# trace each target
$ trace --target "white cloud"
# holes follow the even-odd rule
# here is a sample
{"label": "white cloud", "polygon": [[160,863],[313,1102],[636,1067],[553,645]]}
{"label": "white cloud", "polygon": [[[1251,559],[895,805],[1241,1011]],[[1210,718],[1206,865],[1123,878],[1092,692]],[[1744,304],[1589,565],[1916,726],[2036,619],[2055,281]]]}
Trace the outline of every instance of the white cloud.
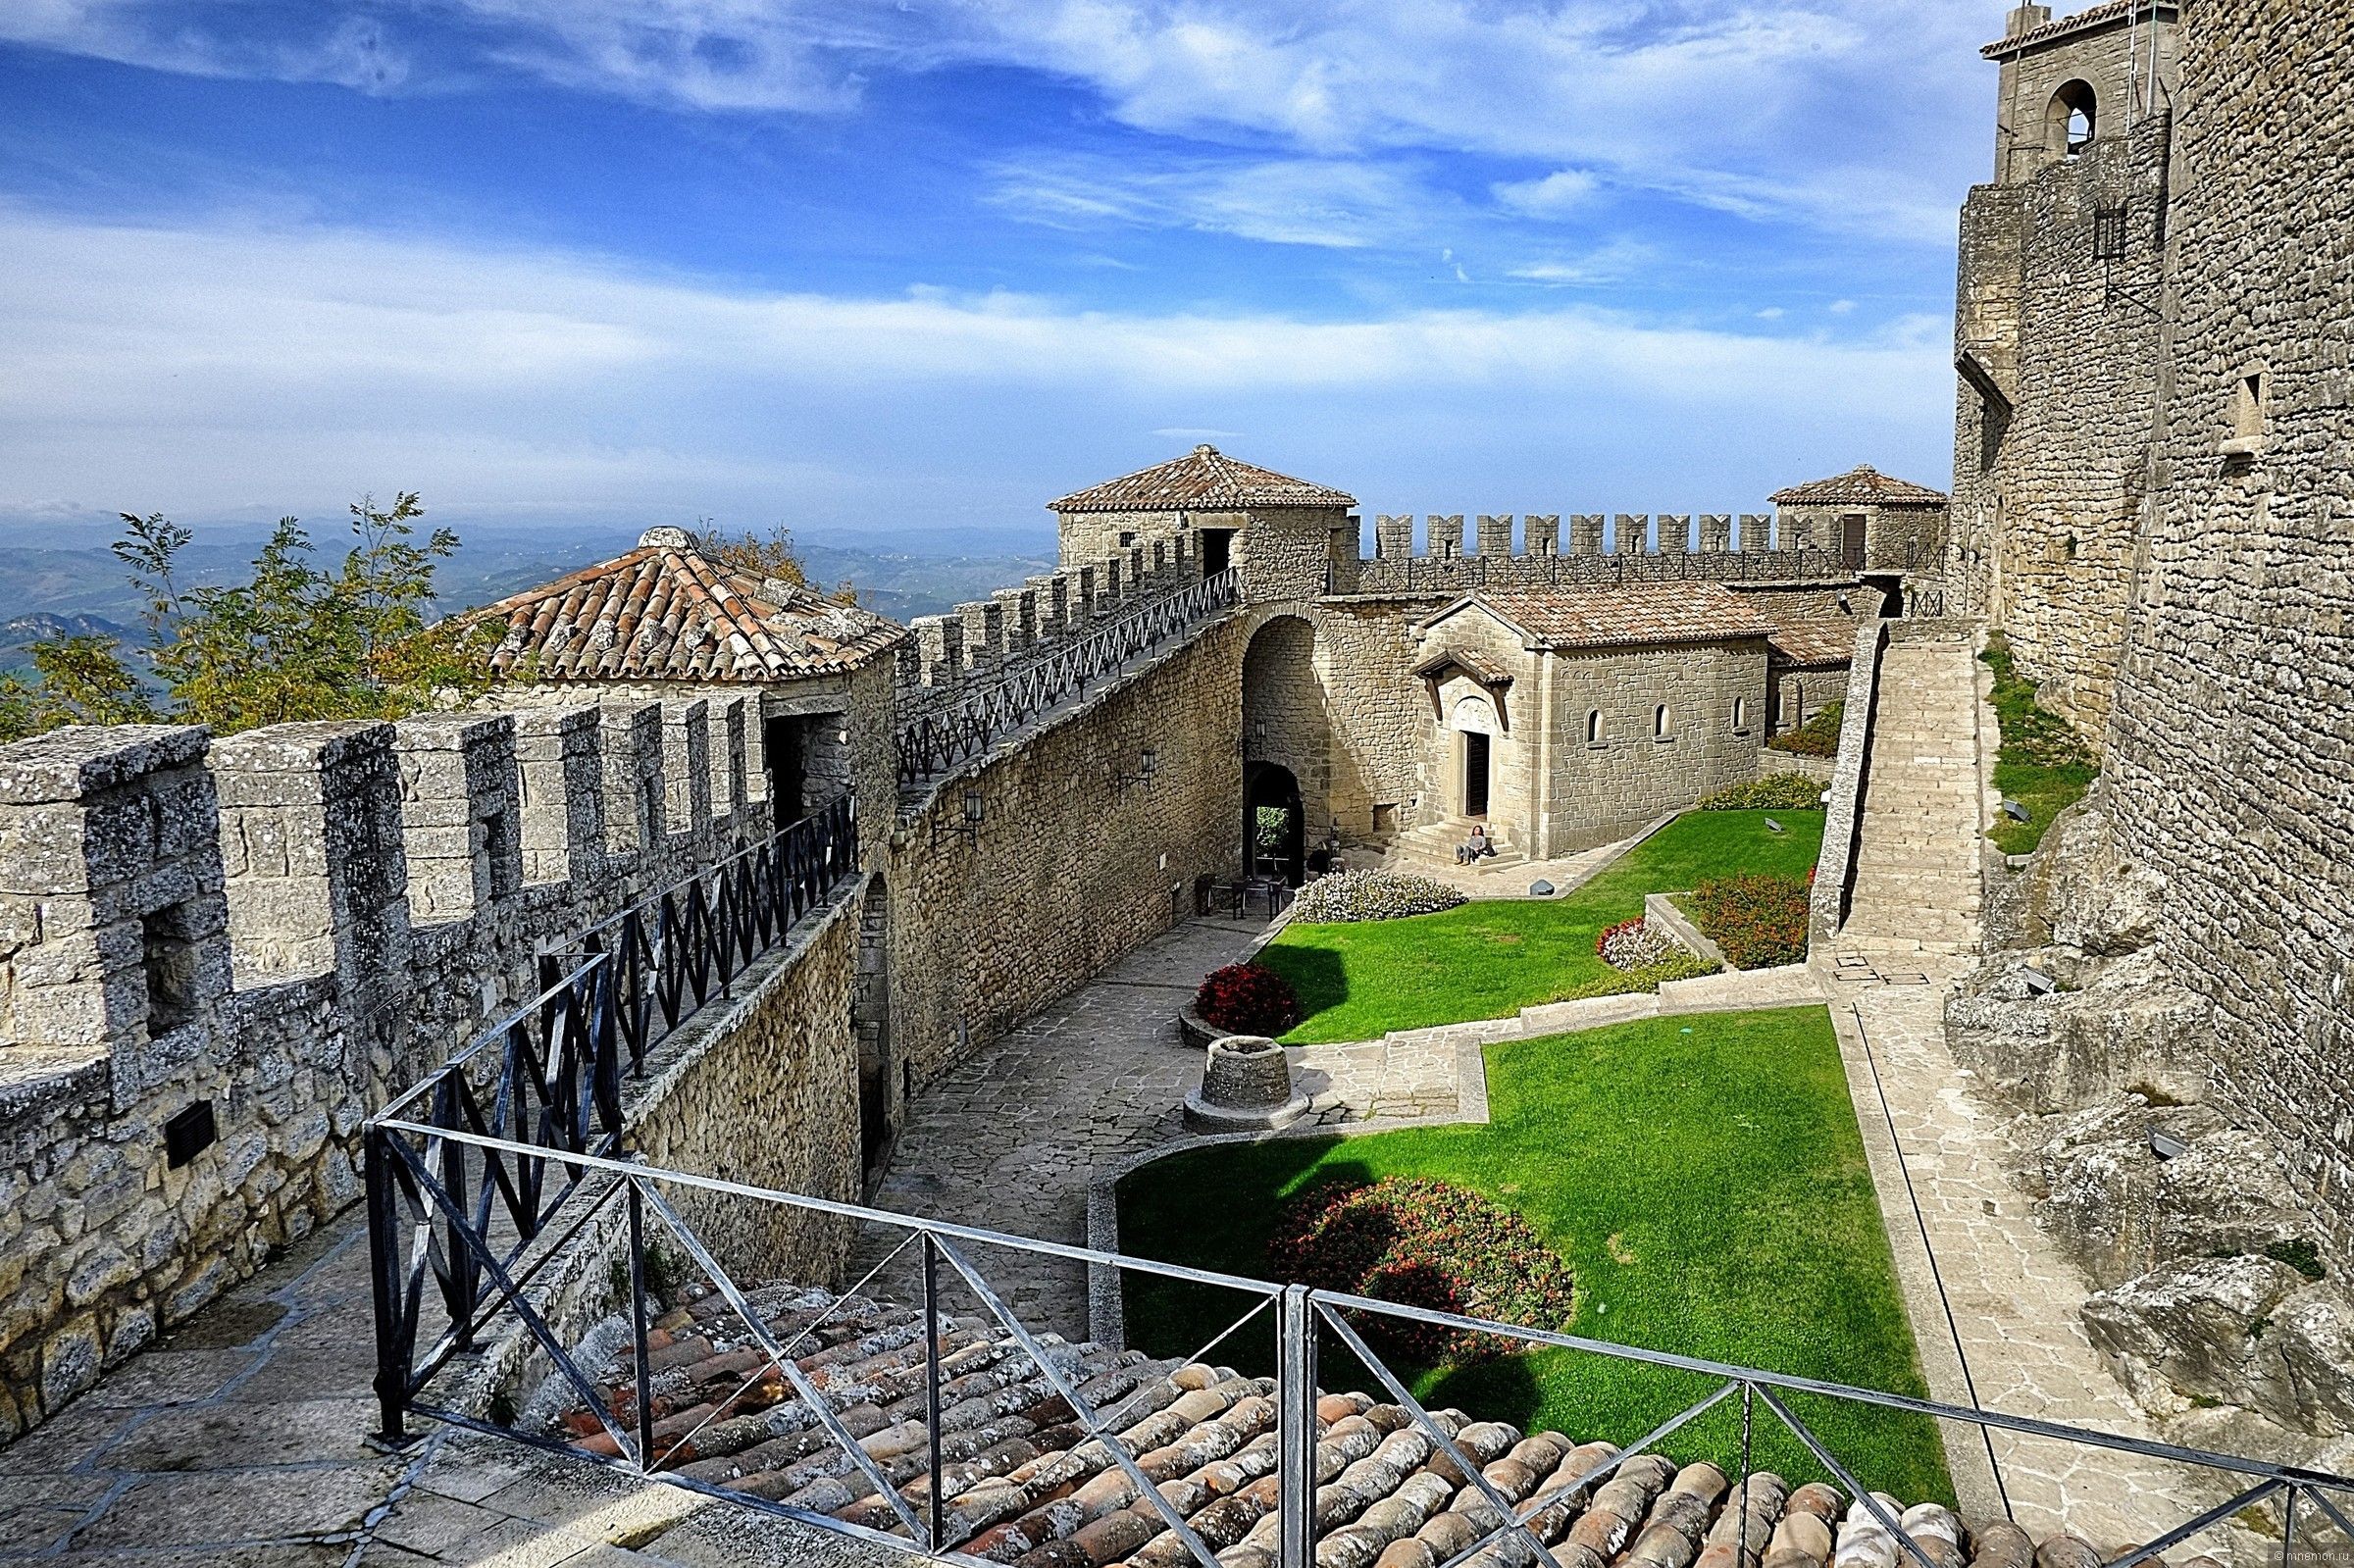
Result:
{"label": "white cloud", "polygon": [[1559,218],[1584,205],[1600,184],[1595,176],[1584,170],[1561,170],[1534,179],[1494,184],[1491,191],[1503,206],[1523,215],[1543,219]]}
{"label": "white cloud", "polygon": [[1597,286],[1616,282],[1657,266],[1661,258],[1654,246],[1620,236],[1578,252],[1559,253],[1510,269],[1507,276],[1518,280],[1556,286]]}
{"label": "white cloud", "polygon": [[1275,243],[1350,249],[1403,242],[1435,221],[1455,204],[1425,189],[1407,170],[1340,160],[1270,160],[1239,163],[1187,159],[1152,166],[1107,157],[1038,157],[999,168],[990,200],[1023,217],[1059,227],[1082,228],[1106,223],[1160,228],[1189,228]]}
{"label": "white cloud", "polygon": [[[1067,309],[1043,298],[918,291],[883,299],[767,292],[629,272],[578,256],[324,230],[109,227],[0,209],[0,506],[330,512],[358,488],[423,487],[432,501],[537,515],[638,508],[920,524],[975,514],[1030,519],[1044,495],[1164,456],[1162,431],[1280,431],[1257,456],[1334,474],[1438,485],[1455,475],[1604,478],[1626,467],[1782,481],[1846,456],[1851,440],[1936,450],[1949,389],[1941,322],[1916,321],[1841,342],[1750,335],[1584,310],[1427,311],[1318,322],[1262,314],[1121,314]],[[1675,430],[1684,445],[1635,438],[1644,430]]]}
{"label": "white cloud", "polygon": [[[187,72],[336,79],[379,90],[445,84],[490,66],[526,71],[575,88],[706,111],[838,111],[857,103],[870,76],[975,61],[1043,70],[1086,84],[1122,122],[1153,131],[1273,145],[1289,157],[1360,160],[1402,151],[1470,152],[1551,163],[1740,214],[1932,241],[1943,238],[1984,130],[1990,87],[1974,50],[1987,22],[1972,6],[1917,6],[1895,26],[1882,0],[383,0],[288,41],[259,36],[262,20],[287,14],[178,0],[18,0],[0,15],[0,36]],[[1528,182],[1565,200],[1575,182],[1556,175]]]}

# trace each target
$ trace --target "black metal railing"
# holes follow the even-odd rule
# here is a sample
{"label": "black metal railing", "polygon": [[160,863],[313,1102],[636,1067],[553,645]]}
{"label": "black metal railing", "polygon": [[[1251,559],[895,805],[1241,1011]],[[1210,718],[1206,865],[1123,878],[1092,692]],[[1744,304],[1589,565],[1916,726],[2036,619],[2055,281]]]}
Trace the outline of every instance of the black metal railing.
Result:
{"label": "black metal railing", "polygon": [[[1273,1321],[1226,1350],[1272,1349],[1276,1488],[1272,1504],[1283,1568],[1311,1568],[1318,1560],[1318,1360],[1327,1352],[1366,1372],[1468,1492],[1480,1535],[1446,1559],[1561,1564],[1568,1521],[1621,1467],[1665,1442],[1721,1472],[1710,1541],[1738,1547],[1733,1563],[1755,1562],[1766,1542],[1749,1538],[1748,1486],[1767,1428],[1845,1490],[1853,1525],[1883,1531],[1899,1568],[1952,1563],[1951,1545],[1917,1532],[1797,1406],[1809,1400],[1874,1411],[1888,1419],[1954,1423],[2038,1471],[2093,1477],[2100,1453],[2206,1480],[2164,1496],[2181,1522],[2116,1548],[2101,1568],[2135,1568],[2255,1510],[2277,1509],[2270,1527],[2281,1566],[2342,1562],[2354,1535],[2354,1480],[2340,1475],[1338,1292],[1222,1274],[773,1190],[594,1155],[572,1162],[603,1183],[595,1207],[625,1206],[608,1287],[632,1341],[589,1365],[555,1334],[514,1278],[492,1266],[495,1247],[424,1159],[409,1166],[412,1185],[495,1276],[540,1371],[570,1402],[571,1427],[546,1420],[535,1427],[415,1398],[404,1409],[429,1419],[637,1474],[752,1510],[938,1561],[979,1564],[964,1548],[1003,1511],[962,1509],[955,1487],[987,1485],[989,1473],[959,1469],[964,1427],[943,1413],[944,1344],[980,1334],[1035,1387],[1069,1408],[1077,1447],[1094,1446],[1134,1485],[1137,1502],[1203,1568],[1218,1568],[1216,1554],[1145,1469],[1144,1437],[1125,1434],[1147,1416],[1115,1389],[1092,1400],[1069,1348],[1023,1323],[976,1258],[998,1251],[1230,1292],[1246,1309],[1184,1360],[1197,1363],[1269,1314]],[[1701,1397],[1616,1448],[1605,1444],[1580,1471],[1507,1493],[1368,1340],[1391,1341],[1402,1325],[1597,1356],[1705,1383]],[[763,1310],[682,1215],[679,1193],[706,1208],[731,1202],[786,1206],[828,1224],[859,1223],[904,1239],[845,1293]],[[859,1443],[806,1369],[826,1331],[850,1310],[875,1307],[866,1287],[913,1247],[916,1301],[889,1341],[908,1348],[894,1410],[921,1410],[921,1446],[895,1441],[888,1460]],[[830,1513],[778,1500],[774,1490],[714,1480],[703,1456],[718,1425],[783,1401],[804,1407],[762,1431],[822,1431],[851,1494],[868,1504]],[[695,1388],[691,1410],[664,1414],[652,1376],[653,1249],[666,1243],[725,1306],[701,1332],[758,1352],[730,1354],[723,1387]],[[483,1154],[527,1152],[492,1136],[441,1133]],[[1736,1432],[1701,1421],[1719,1406],[1738,1409]],[[981,1314],[959,1319],[944,1304],[951,1291]],[[416,1138],[435,1130],[392,1121],[384,1130]],[[794,1448],[796,1469],[816,1466],[809,1447]],[[1146,1423],[1153,1445],[1170,1441],[1165,1426]]]}
{"label": "black metal railing", "polygon": [[[388,1435],[397,1436],[404,1403],[453,1353],[471,1346],[486,1303],[518,1287],[508,1268],[544,1235],[579,1187],[586,1169],[572,1156],[612,1156],[625,1134],[622,1076],[641,1072],[646,1054],[770,948],[858,869],[858,812],[854,793],[846,793],[769,838],[651,895],[540,960],[539,990],[385,1106],[363,1133],[379,1368],[376,1385]],[[429,1310],[445,1320],[434,1341],[419,1349]]]}
{"label": "black metal railing", "polygon": [[979,684],[936,709],[902,720],[896,733],[899,784],[911,787],[984,751],[995,739],[1121,667],[1131,659],[1236,603],[1241,596],[1238,573],[1229,569],[1174,592],[1162,594],[1114,617],[1100,628],[1052,646],[1047,653]]}

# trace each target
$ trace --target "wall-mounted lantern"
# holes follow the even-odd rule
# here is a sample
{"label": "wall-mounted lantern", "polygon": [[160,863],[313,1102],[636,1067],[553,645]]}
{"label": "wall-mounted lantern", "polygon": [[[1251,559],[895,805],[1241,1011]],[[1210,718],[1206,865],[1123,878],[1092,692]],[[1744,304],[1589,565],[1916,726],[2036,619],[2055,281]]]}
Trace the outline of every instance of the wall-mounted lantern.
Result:
{"label": "wall-mounted lantern", "polygon": [[1122,790],[1133,784],[1150,783],[1157,774],[1157,750],[1149,746],[1141,750],[1136,772],[1132,774],[1121,771],[1116,763],[1112,765],[1111,776],[1115,788]]}
{"label": "wall-mounted lantern", "polygon": [[[961,794],[961,821],[948,824],[945,831],[958,835],[970,841],[977,842],[978,830],[985,816],[984,796],[979,789],[968,787]],[[939,819],[934,817],[932,837],[933,845],[937,849],[943,829]]]}

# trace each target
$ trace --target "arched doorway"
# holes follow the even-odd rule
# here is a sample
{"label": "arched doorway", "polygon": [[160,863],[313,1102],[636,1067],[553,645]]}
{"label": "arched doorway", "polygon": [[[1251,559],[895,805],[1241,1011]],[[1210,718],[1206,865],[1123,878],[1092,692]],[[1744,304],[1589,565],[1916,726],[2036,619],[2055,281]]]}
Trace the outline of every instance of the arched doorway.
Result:
{"label": "arched doorway", "polygon": [[1304,881],[1308,867],[1305,846],[1309,840],[1323,846],[1335,832],[1332,796],[1337,746],[1323,687],[1316,669],[1316,629],[1299,615],[1276,614],[1256,629],[1245,652],[1242,670],[1244,869],[1248,876],[1279,877],[1294,886]]}
{"label": "arched doorway", "polygon": [[1305,879],[1305,817],[1298,781],[1289,770],[1275,763],[1246,763],[1244,800],[1245,813],[1244,835],[1247,875],[1280,880],[1289,885],[1299,886]]}

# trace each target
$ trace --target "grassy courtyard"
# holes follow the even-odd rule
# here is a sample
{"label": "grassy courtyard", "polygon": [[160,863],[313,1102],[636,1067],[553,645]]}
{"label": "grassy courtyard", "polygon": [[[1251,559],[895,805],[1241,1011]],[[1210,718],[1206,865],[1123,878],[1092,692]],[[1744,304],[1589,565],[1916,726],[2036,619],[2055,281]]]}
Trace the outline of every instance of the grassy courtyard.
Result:
{"label": "grassy courtyard", "polygon": [[[1820,1006],[1655,1020],[1489,1048],[1491,1125],[1413,1130],[1345,1139],[1282,1139],[1187,1151],[1134,1173],[1119,1188],[1123,1251],[1263,1279],[1266,1242],[1284,1199],[1319,1183],[1411,1176],[1451,1181],[1517,1210],[1572,1264],[1577,1301],[1571,1333],[1916,1395],[1924,1391],[1832,1030]],[[1411,1369],[1416,1396],[1491,1418],[1560,1430],[1578,1440],[1631,1441],[1711,1391],[1711,1382],[1571,1350],[1543,1350],[1452,1372]],[[1910,1501],[1950,1498],[1940,1446],[1927,1421],[1801,1397],[1792,1407],[1865,1482]],[[1126,1302],[1131,1342],[1154,1354],[1189,1353],[1238,1315],[1242,1304],[1225,1292],[1130,1275]],[[1738,1400],[1663,1445],[1677,1456],[1725,1458],[1737,1453]],[[1756,1459],[1794,1479],[1818,1475],[1818,1466],[1759,1405]],[[1218,1348],[1215,1360],[1268,1373],[1272,1338],[1256,1324]],[[1361,1372],[1328,1346],[1324,1387],[1343,1388]]]}
{"label": "grassy courtyard", "polygon": [[1286,976],[1299,995],[1304,1019],[1284,1039],[1298,1043],[1375,1038],[1388,1031],[1506,1016],[1521,1008],[1611,987],[1620,977],[1594,950],[1604,928],[1641,916],[1646,893],[1689,889],[1705,878],[1750,872],[1802,876],[1817,860],[1824,818],[1820,810],[1687,812],[1579,888],[1554,900],[1484,899],[1442,913],[1395,921],[1327,925],[1292,924],[1263,950],[1259,961]]}

